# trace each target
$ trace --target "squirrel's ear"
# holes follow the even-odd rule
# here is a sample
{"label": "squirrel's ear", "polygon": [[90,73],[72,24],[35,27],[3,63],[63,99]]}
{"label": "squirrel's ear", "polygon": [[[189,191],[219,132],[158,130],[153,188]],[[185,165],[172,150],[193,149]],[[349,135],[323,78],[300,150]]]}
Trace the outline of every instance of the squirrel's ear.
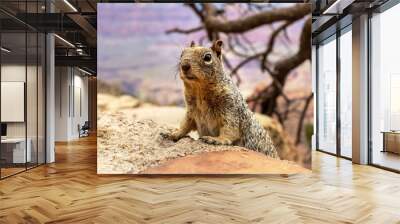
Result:
{"label": "squirrel's ear", "polygon": [[191,41],[190,47],[194,47],[195,46],[195,42],[193,41]]}
{"label": "squirrel's ear", "polygon": [[218,40],[214,41],[214,42],[211,48],[217,55],[220,59],[221,58],[222,52],[223,41],[221,40]]}

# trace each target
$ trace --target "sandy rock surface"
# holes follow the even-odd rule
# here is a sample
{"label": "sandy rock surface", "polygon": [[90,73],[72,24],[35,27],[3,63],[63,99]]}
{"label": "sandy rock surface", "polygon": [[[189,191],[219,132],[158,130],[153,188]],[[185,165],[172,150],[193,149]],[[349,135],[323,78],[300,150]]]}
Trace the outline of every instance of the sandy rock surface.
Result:
{"label": "sandy rock surface", "polygon": [[[267,116],[260,114],[256,113],[256,117],[262,126],[267,130],[271,137],[278,151],[280,158],[285,160],[294,161],[301,165],[305,165],[308,161],[307,152],[307,149],[305,154],[297,148],[295,146],[288,135],[284,130],[281,124],[275,120]],[[185,114],[185,109],[181,107],[171,106],[165,106],[161,107],[153,106],[141,106],[131,111],[139,120],[146,119],[150,119],[154,121],[159,124],[167,125],[175,128],[179,127],[179,125]],[[189,135],[194,138],[198,138],[197,133],[193,132]]]}
{"label": "sandy rock surface", "polygon": [[216,146],[207,144],[197,140],[198,136],[195,132],[190,133],[190,138],[184,138],[175,143],[160,137],[160,132],[168,132],[178,127],[185,113],[185,109],[178,107],[157,106],[149,104],[145,104],[130,96],[114,96],[106,94],[98,94],[99,111],[98,118],[98,164],[97,168],[99,174],[176,173],[185,173],[189,174],[196,173],[230,173],[234,174],[243,173],[283,173],[287,174],[307,172],[307,170],[293,162],[285,161],[285,159],[292,160],[295,150],[280,124],[267,116],[257,115],[257,118],[266,129],[270,131],[274,142],[278,147],[281,154],[286,156],[282,161],[272,159],[262,154],[238,146]]}
{"label": "sandy rock surface", "polygon": [[103,113],[98,122],[98,126],[102,128],[98,132],[98,173],[105,174],[114,174],[118,173],[129,174],[139,173],[144,170],[150,167],[157,166],[166,161],[172,159],[205,152],[230,150],[234,150],[238,151],[247,149],[234,146],[214,146],[189,138],[184,138],[175,143],[175,142],[164,139],[160,136],[160,132],[167,132],[172,130],[172,128],[158,124],[151,120],[138,120],[132,112],[124,111],[125,112]]}

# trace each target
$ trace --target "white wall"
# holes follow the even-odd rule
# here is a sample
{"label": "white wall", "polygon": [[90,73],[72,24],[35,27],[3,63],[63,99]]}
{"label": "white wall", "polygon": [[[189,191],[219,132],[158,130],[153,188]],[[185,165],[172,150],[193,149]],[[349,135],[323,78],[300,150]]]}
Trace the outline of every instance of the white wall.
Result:
{"label": "white wall", "polygon": [[[24,65],[12,64],[1,65],[1,81],[6,81],[4,82],[11,81],[26,82],[25,78],[26,74],[26,68],[29,74],[33,69],[37,69],[31,66],[25,67],[25,63]],[[25,137],[25,126],[26,126],[25,122],[7,122],[7,136],[10,137]],[[33,95],[36,96],[36,92],[34,93],[27,93],[28,97]],[[8,108],[1,108],[2,110],[6,110]],[[32,119],[27,119],[30,120]]]}
{"label": "white wall", "polygon": [[[25,115],[24,105],[25,101],[25,82],[9,82],[1,81],[1,108],[3,108],[1,111],[1,122],[25,122],[24,114]],[[35,106],[34,108],[36,108],[36,104]]]}
{"label": "white wall", "polygon": [[75,118],[73,121],[73,130],[73,134],[74,138],[79,138],[79,133],[77,128],[78,124],[81,126],[86,122],[84,121],[88,121],[88,90],[88,77],[78,70],[75,69],[75,77],[74,86],[76,87],[74,92],[75,96],[75,100],[78,100],[76,96],[77,96],[78,92],[77,93],[78,88],[79,88],[81,92],[80,94],[81,98],[80,96],[81,114],[77,109],[77,107],[75,107]]}
{"label": "white wall", "polygon": [[[3,64],[1,67],[1,82],[20,82],[25,84],[24,89],[20,90],[19,94],[25,94],[26,89],[26,99],[22,101],[23,106],[19,108],[5,107],[1,108],[2,112],[11,113],[18,113],[12,110],[20,110],[19,113],[22,113],[22,120],[17,122],[5,122],[7,125],[7,137],[12,138],[24,138],[26,135],[29,140],[29,147],[31,150],[32,162],[37,162],[36,159],[39,159],[38,163],[44,163],[45,155],[45,142],[44,138],[45,132],[44,127],[45,123],[44,116],[44,98],[45,100],[44,91],[45,93],[43,79],[44,75],[40,67],[29,65],[26,68],[25,64]],[[10,98],[6,96],[2,95],[2,98]],[[5,94],[3,91],[6,89],[2,89],[2,93]],[[26,120],[24,118],[26,112]]]}
{"label": "white wall", "polygon": [[69,126],[68,122],[69,120],[69,94],[68,96],[70,80],[69,68],[65,67],[56,67],[55,70],[55,141],[67,141],[69,137],[68,138]]}
{"label": "white wall", "polygon": [[[12,81],[25,82],[26,69],[25,64],[23,65],[19,65],[16,64],[12,65],[2,65],[1,68],[1,81]],[[25,137],[25,123],[23,122],[10,122],[12,123],[7,123],[7,136],[10,137]],[[2,110],[6,110],[6,108],[1,108]]]}
{"label": "white wall", "polygon": [[78,125],[82,126],[88,119],[88,78],[81,72],[78,69],[70,67],[56,67],[56,76],[55,107],[55,123],[56,128],[55,137],[55,141],[67,141],[79,138]]}

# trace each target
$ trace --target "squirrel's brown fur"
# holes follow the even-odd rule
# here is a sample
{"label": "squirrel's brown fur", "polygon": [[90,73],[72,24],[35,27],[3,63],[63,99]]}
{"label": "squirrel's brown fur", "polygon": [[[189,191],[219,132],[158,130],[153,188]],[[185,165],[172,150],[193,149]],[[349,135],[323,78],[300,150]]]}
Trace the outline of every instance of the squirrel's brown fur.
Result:
{"label": "squirrel's brown fur", "polygon": [[165,137],[176,141],[185,136],[191,131],[196,130],[203,141],[210,144],[237,145],[242,146],[257,151],[262,152],[271,157],[279,158],[276,150],[269,135],[259,123],[252,112],[248,109],[247,105],[237,87],[233,82],[231,78],[224,73],[221,60],[222,56],[221,53],[222,41],[219,40],[214,42],[211,48],[196,46],[192,42],[191,46],[183,50],[180,61],[180,77],[183,81],[186,106],[187,110],[186,115],[179,129],[172,133],[167,133],[161,134]]}

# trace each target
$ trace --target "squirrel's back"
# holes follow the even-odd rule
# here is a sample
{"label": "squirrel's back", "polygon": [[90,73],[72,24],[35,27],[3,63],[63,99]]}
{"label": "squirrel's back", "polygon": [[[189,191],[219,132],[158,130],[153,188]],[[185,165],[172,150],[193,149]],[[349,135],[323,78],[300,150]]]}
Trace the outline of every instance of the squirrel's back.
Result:
{"label": "squirrel's back", "polygon": [[270,136],[269,135],[256,118],[253,112],[249,109],[247,104],[236,85],[230,80],[229,85],[233,90],[233,92],[237,99],[235,103],[239,108],[238,114],[238,118],[240,122],[241,144],[240,145],[253,150],[264,153],[272,157],[277,158],[279,157],[275,147]]}

